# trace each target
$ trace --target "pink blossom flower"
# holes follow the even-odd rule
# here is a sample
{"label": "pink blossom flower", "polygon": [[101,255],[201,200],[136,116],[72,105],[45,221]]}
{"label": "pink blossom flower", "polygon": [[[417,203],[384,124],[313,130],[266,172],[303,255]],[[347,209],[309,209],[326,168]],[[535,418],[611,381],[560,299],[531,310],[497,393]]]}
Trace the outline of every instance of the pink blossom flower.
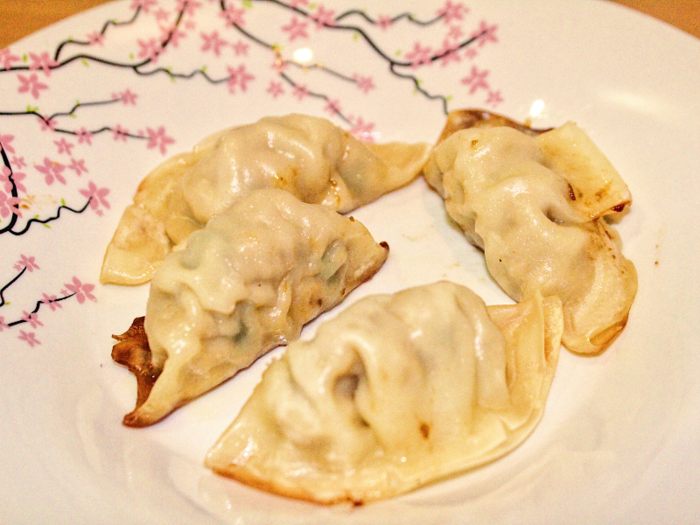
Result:
{"label": "pink blossom flower", "polygon": [[443,41],[443,46],[438,52],[437,50],[436,56],[441,56],[440,61],[442,66],[444,67],[448,65],[452,62],[460,62],[461,58],[458,52],[459,46],[456,44],[452,44],[447,40]]}
{"label": "pink blossom flower", "polygon": [[11,192],[13,186],[12,181],[9,177],[13,174],[9,167],[3,165],[0,171],[0,182],[2,182],[4,186],[5,191]]}
{"label": "pink blossom flower", "polygon": [[4,191],[0,191],[0,217],[5,218],[11,214],[13,214],[21,217],[21,212],[19,206],[21,202],[21,199],[17,197],[11,197],[7,195]]}
{"label": "pink blossom flower", "polygon": [[96,45],[103,46],[104,44],[105,35],[102,33],[95,31],[93,31],[87,35],[87,38],[90,45]]}
{"label": "pink blossom flower", "polygon": [[231,25],[235,25],[241,27],[245,26],[245,11],[243,8],[237,9],[233,3],[229,3],[224,11],[221,12],[219,16],[223,18]]}
{"label": "pink blossom flower", "polygon": [[54,311],[58,308],[62,308],[62,305],[57,301],[57,297],[54,295],[48,295],[45,293],[43,293],[43,298],[41,302],[48,305],[51,310]]}
{"label": "pink blossom flower", "polygon": [[202,6],[202,4],[195,0],[177,0],[177,10],[182,12],[187,15],[191,16],[195,14],[196,10]]}
{"label": "pink blossom flower", "polygon": [[12,161],[12,165],[17,167],[18,168],[22,168],[27,166],[26,161],[25,163],[24,157],[13,156]]}
{"label": "pink blossom flower", "polygon": [[378,17],[377,24],[382,30],[386,30],[388,28],[393,25],[393,21],[391,17],[385,15],[381,15]]}
{"label": "pink blossom flower", "polygon": [[335,99],[331,99],[329,98],[325,107],[324,106],[324,110],[328,113],[333,116],[341,112],[340,104],[339,100]]}
{"label": "pink blossom flower", "polygon": [[176,26],[173,24],[168,27],[160,27],[162,33],[160,39],[161,45],[163,45],[167,42],[171,46],[177,48],[181,39],[186,36],[186,33],[182,31]]}
{"label": "pink blossom flower", "polygon": [[336,25],[335,18],[335,11],[330,9],[327,10],[323,5],[319,5],[315,13],[310,17],[316,22],[316,28],[320,29],[325,26],[329,26],[332,27]]}
{"label": "pink blossom flower", "polygon": [[29,53],[29,59],[33,62],[29,65],[30,70],[36,70],[41,69],[46,76],[50,76],[52,68],[59,64],[49,56],[48,52],[44,52],[40,55],[35,53]]}
{"label": "pink blossom flower", "polygon": [[455,20],[463,20],[463,16],[469,12],[469,9],[460,3],[454,4],[449,0],[447,0],[443,7],[437,11],[438,16],[442,16],[445,23],[450,23]]}
{"label": "pink blossom flower", "polygon": [[91,293],[94,288],[94,285],[85,283],[84,285],[77,277],[73,276],[72,283],[65,283],[64,285],[71,293],[75,295],[77,300],[79,304],[83,304],[85,302],[86,298],[92,301],[96,302],[96,298]]}
{"label": "pink blossom flower", "polygon": [[350,117],[352,124],[352,128],[348,131],[357,138],[366,142],[374,142],[374,138],[372,132],[374,128],[374,123],[365,122],[362,117],[358,117],[354,119]]}
{"label": "pink blossom flower", "polygon": [[406,54],[406,58],[410,61],[411,67],[415,69],[422,64],[429,65],[431,64],[431,48],[422,46],[419,42],[415,42],[414,47],[412,51]]}
{"label": "pink blossom flower", "polygon": [[220,56],[221,48],[228,45],[228,41],[227,41],[219,37],[219,32],[216,30],[209,34],[203,33],[199,33],[204,41],[204,42],[200,50],[203,52],[210,50],[212,50],[216,56]]}
{"label": "pink blossom flower", "polygon": [[135,10],[139,9],[145,13],[149,13],[151,7],[157,5],[157,0],[132,0],[131,9]]}
{"label": "pink blossom flower", "polygon": [[309,4],[309,0],[289,0],[289,3],[290,7],[294,8],[298,8],[300,6],[308,6]]}
{"label": "pink blossom flower", "polygon": [[26,178],[26,174],[22,172],[17,172],[15,171],[12,175],[12,179],[18,192],[21,193],[26,193],[27,191],[26,187],[22,183],[21,181]]}
{"label": "pink blossom flower", "polygon": [[155,38],[151,38],[147,41],[140,39],[136,40],[141,50],[138,53],[138,57],[146,59],[156,63],[159,55],[163,50],[161,43]]}
{"label": "pink blossom flower", "polygon": [[163,8],[161,7],[156,11],[154,12],[154,16],[157,21],[166,21],[170,18],[170,13]]}
{"label": "pink blossom flower", "polygon": [[147,147],[149,149],[158,148],[161,154],[165,154],[167,146],[175,142],[175,140],[165,134],[165,128],[161,126],[156,130],[149,127],[146,128],[146,132],[148,136],[148,140]]}
{"label": "pink blossom flower", "polygon": [[246,65],[242,64],[237,67],[239,68],[226,67],[229,74],[228,85],[230,93],[236,93],[236,87],[240,87],[241,91],[245,92],[247,88],[247,83],[255,79],[255,76],[246,71]]}
{"label": "pink blossom flower", "polygon": [[97,211],[101,205],[109,210],[110,206],[105,197],[109,194],[110,190],[106,188],[98,188],[94,182],[90,181],[87,190],[81,189],[80,193],[87,198],[90,199],[90,208]]}
{"label": "pink blossom flower", "polygon": [[51,119],[51,118],[48,119],[44,117],[39,117],[38,120],[40,124],[41,128],[41,131],[47,131],[45,130],[55,131],[56,122],[55,119]]}
{"label": "pink blossom flower", "polygon": [[38,77],[36,73],[32,73],[31,75],[27,76],[20,74],[17,77],[21,84],[17,91],[20,93],[30,93],[35,99],[39,98],[41,90],[48,89],[48,85],[38,81]]}
{"label": "pink blossom flower", "polygon": [[280,95],[284,94],[284,90],[281,82],[277,81],[271,80],[268,88],[266,92],[271,94],[275,99]]}
{"label": "pink blossom flower", "polygon": [[366,94],[371,90],[375,88],[372,77],[367,76],[367,77],[357,74],[352,77],[355,81],[358,87],[362,92]]}
{"label": "pink blossom flower", "polygon": [[306,85],[302,85],[298,84],[294,86],[293,92],[292,94],[300,101],[302,101],[305,97],[309,95],[309,93],[308,89]]}
{"label": "pink blossom flower", "polygon": [[498,28],[498,25],[493,25],[489,26],[486,21],[482,20],[478,29],[472,33],[471,37],[479,37],[478,42],[479,47],[483,47],[486,43],[491,42],[496,43],[499,41],[496,35],[496,32]]}
{"label": "pink blossom flower", "polygon": [[2,316],[0,316],[0,331],[1,333],[4,329],[8,329],[10,328],[8,324],[6,322],[5,324],[4,317]]}
{"label": "pink blossom flower", "polygon": [[497,107],[503,100],[500,90],[496,90],[498,91],[489,91],[489,93],[487,98],[486,103],[492,106],[493,107]]}
{"label": "pink blossom flower", "polygon": [[117,99],[122,101],[124,105],[136,105],[136,100],[138,95],[134,93],[128,88],[121,92],[111,94],[113,100],[117,100]]}
{"label": "pink blossom flower", "polygon": [[20,57],[16,55],[12,54],[9,48],[0,49],[0,62],[4,69],[10,69],[13,63],[19,61]]}
{"label": "pink blossom flower", "polygon": [[233,44],[232,43],[232,47],[236,56],[241,56],[239,55],[247,56],[249,45],[240,40]]}
{"label": "pink blossom flower", "polygon": [[459,40],[463,35],[463,33],[462,28],[458,25],[454,25],[449,28],[447,35],[447,38],[450,39],[455,40]]}
{"label": "pink blossom flower", "polygon": [[20,335],[17,337],[21,340],[25,341],[30,347],[34,347],[36,345],[40,345],[41,343],[36,337],[35,332],[26,332],[20,329]]}
{"label": "pink blossom flower", "polygon": [[21,253],[20,259],[17,264],[20,268],[24,268],[31,273],[35,269],[41,269],[36,262],[34,256],[30,256],[28,257]]}
{"label": "pink blossom flower", "polygon": [[75,133],[78,139],[79,144],[85,143],[88,145],[92,145],[91,139],[93,134],[84,127],[83,127]]}
{"label": "pink blossom flower", "polygon": [[44,174],[46,184],[49,185],[53,184],[54,179],[65,185],[66,181],[61,172],[65,169],[65,166],[49,159],[48,157],[44,157],[44,166],[35,164],[34,166],[40,173]]}
{"label": "pink blossom flower", "polygon": [[7,166],[3,166],[2,170],[0,170],[0,179],[6,192],[11,193],[14,185],[18,192],[26,193],[26,189],[21,182],[26,176],[24,173],[16,172],[12,172]]}
{"label": "pink blossom flower", "polygon": [[85,165],[85,159],[76,159],[71,156],[71,163],[65,167],[72,170],[79,176],[83,173],[87,173],[89,171]]}
{"label": "pink blossom flower", "polygon": [[0,134],[0,146],[7,152],[11,154],[16,153],[11,143],[14,139],[14,135],[4,135]]}
{"label": "pink blossom flower", "polygon": [[30,324],[32,328],[36,329],[39,326],[43,326],[43,322],[39,321],[37,313],[29,313],[23,310],[23,315],[22,320]]}
{"label": "pink blossom flower", "polygon": [[282,26],[282,30],[288,34],[289,42],[293,41],[298,38],[304,39],[308,38],[307,28],[308,24],[307,22],[303,22],[297,17],[294,15],[288,25]]}
{"label": "pink blossom flower", "polygon": [[486,79],[490,71],[486,70],[480,70],[474,65],[471,70],[470,75],[461,79],[461,83],[465,84],[470,86],[469,94],[474,94],[479,88],[487,89],[490,87]]}
{"label": "pink blossom flower", "polygon": [[121,125],[117,124],[116,128],[113,131],[113,140],[115,141],[120,140],[124,142],[128,141],[127,140],[128,130],[122,127]]}
{"label": "pink blossom flower", "polygon": [[62,138],[58,141],[54,141],[54,143],[58,148],[58,153],[60,154],[65,153],[69,155],[71,154],[71,150],[74,146],[74,144],[68,142],[65,138]]}

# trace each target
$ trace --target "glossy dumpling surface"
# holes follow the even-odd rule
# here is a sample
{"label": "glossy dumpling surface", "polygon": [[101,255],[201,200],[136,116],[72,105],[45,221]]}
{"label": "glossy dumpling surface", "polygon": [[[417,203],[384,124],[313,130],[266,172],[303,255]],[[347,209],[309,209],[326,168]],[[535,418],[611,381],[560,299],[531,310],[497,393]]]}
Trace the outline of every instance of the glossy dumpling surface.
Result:
{"label": "glossy dumpling surface", "polygon": [[101,275],[102,283],[139,284],[148,281],[167,253],[248,192],[264,188],[278,188],[288,191],[306,203],[322,204],[330,209],[344,213],[375,200],[382,195],[406,185],[418,176],[429,152],[429,145],[400,143],[370,144],[362,142],[326,119],[297,114],[278,117],[266,117],[255,123],[222,131],[203,140],[190,153],[178,155],[159,166],[142,182],[132,204],[126,209],[106,253]]}
{"label": "glossy dumpling surface", "polygon": [[516,301],[532,296],[537,290],[545,296],[558,295],[563,302],[565,325],[563,343],[576,353],[596,354],[607,348],[625,326],[637,289],[637,276],[634,264],[623,256],[619,236],[607,219],[618,217],[631,203],[631,195],[625,183],[609,161],[577,125],[570,123],[532,137],[510,127],[460,130],[450,135],[436,146],[424,170],[425,179],[444,197],[447,212],[460,225],[471,242],[484,250],[487,267],[498,284]]}
{"label": "glossy dumpling surface", "polygon": [[267,491],[325,504],[349,501],[358,504],[395,496],[442,478],[482,465],[507,453],[523,441],[540,420],[557,363],[562,326],[561,305],[557,297],[544,300],[538,295],[519,305],[488,307],[471,290],[453,283],[442,282],[362,299],[320,327],[314,340],[294,342],[280,359],[272,364],[235,421],[208,453],[206,464],[215,471]]}
{"label": "glossy dumpling surface", "polygon": [[305,204],[289,193],[281,190],[268,189],[251,192],[190,237],[186,249],[169,254],[152,280],[144,324],[151,353],[151,366],[159,375],[144,403],[125,418],[125,425],[144,426],[156,422],[179,406],[213,388],[272,348],[297,338],[304,324],[339,303],[357,286],[371,277],[382,265],[389,253],[386,245],[376,243],[362,224],[319,205]]}

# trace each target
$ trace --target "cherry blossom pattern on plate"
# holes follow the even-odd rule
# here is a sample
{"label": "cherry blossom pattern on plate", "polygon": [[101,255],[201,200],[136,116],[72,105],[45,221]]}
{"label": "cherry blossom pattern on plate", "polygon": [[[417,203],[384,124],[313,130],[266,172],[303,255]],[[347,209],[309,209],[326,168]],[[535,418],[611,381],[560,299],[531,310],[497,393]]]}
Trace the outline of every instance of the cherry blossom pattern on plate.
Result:
{"label": "cherry blossom pattern on plate", "polygon": [[[176,83],[198,81],[241,101],[255,91],[288,108],[302,107],[324,114],[362,140],[373,141],[380,129],[365,111],[367,97],[377,96],[383,88],[373,68],[343,60],[342,53],[323,61],[295,54],[295,48],[324,38],[348,36],[352,44],[369,52],[377,65],[440,112],[447,114],[455,97],[494,108],[504,101],[504,92],[492,84],[493,76],[483,54],[499,42],[499,25],[485,19],[466,3],[450,0],[421,6],[421,13],[395,12],[391,3],[372,3],[370,8],[339,10],[333,3],[304,0],[132,0],[111,5],[105,12],[116,15],[41,49],[19,49],[15,46],[0,50],[0,86],[7,95],[0,103],[0,242],[11,237],[29,238],[37,229],[49,228],[68,214],[84,219],[102,217],[110,211],[111,182],[93,162],[96,148],[139,146],[145,153],[163,157],[171,153],[177,139],[167,122],[153,122],[142,106],[151,79],[167,78]],[[22,303],[12,318],[0,309],[0,332],[10,332],[15,325],[24,325],[17,337],[31,347],[40,346],[44,315],[61,312],[61,302],[71,298],[81,305],[95,301],[94,287],[75,276],[58,291],[37,288],[32,299],[14,297],[12,303]],[[16,283],[30,279],[40,268],[36,258],[20,246],[10,273],[0,268],[0,306],[6,308]],[[128,73],[126,82],[103,89],[87,89],[77,99],[66,92],[66,77],[84,78],[84,72],[97,67]],[[437,67],[456,79],[455,87],[435,87],[425,81]],[[38,209],[35,195],[48,192],[54,196],[54,207]]]}
{"label": "cherry blossom pattern on plate", "polygon": [[[13,300],[24,305],[33,305],[33,310],[24,309],[16,320],[8,320],[4,315],[0,316],[0,332],[9,331],[14,327],[23,324],[28,330],[20,329],[17,337],[32,347],[42,344],[33,330],[38,330],[45,326],[40,317],[40,310],[44,307],[49,314],[63,307],[60,302],[73,298],[81,305],[88,300],[94,302],[98,300],[93,293],[95,285],[88,283],[83,283],[78,277],[73,276],[71,282],[63,285],[59,295],[43,292],[40,299],[26,301],[21,297]],[[0,310],[10,304],[5,296],[11,294],[11,287],[29,274],[42,270],[35,256],[22,254],[13,267],[16,273],[11,279],[0,288]]]}

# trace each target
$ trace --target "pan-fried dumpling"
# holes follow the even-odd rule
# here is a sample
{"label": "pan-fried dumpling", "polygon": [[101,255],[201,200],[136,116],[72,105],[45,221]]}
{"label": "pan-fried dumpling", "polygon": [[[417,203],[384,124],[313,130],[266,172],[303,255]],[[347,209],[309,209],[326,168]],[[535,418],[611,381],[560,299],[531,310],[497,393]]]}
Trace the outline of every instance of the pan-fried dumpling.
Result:
{"label": "pan-fried dumpling", "polygon": [[436,146],[424,170],[424,176],[445,200],[447,212],[462,228],[470,242],[483,249],[489,271],[499,285],[517,302],[539,291],[545,296],[558,295],[563,302],[565,325],[563,344],[575,353],[596,354],[607,348],[625,326],[637,290],[637,277],[634,265],[622,255],[620,237],[605,219],[617,215],[631,203],[631,195],[626,185],[610,162],[577,125],[569,123],[533,137],[509,127],[498,127],[483,129],[465,129],[455,132]]}
{"label": "pan-fried dumpling", "polygon": [[312,341],[296,341],[268,369],[239,415],[207,454],[206,464],[216,472],[273,493],[325,504],[348,501],[357,504],[395,496],[440,479],[491,462],[517,447],[533,430],[541,418],[558,359],[563,320],[560,299],[535,296],[522,304],[488,307],[467,287],[444,281],[387,295],[372,296],[362,299],[321,327]]}
{"label": "pan-fried dumpling", "polygon": [[272,187],[287,190],[305,202],[320,204],[340,213],[346,213],[410,182],[418,176],[429,152],[428,144],[408,144],[404,143],[370,144],[362,142],[325,119],[297,114],[278,117],[266,117],[255,123],[223,131],[207,138],[197,145],[191,153],[178,155],[159,166],[141,183],[132,204],[126,209],[106,253],[100,278],[102,283],[125,284],[139,284],[148,281],[166,254],[247,192],[257,189]]}
{"label": "pan-fried dumpling", "polygon": [[169,254],[152,279],[144,325],[151,354],[151,367],[158,376],[145,402],[124,418],[125,425],[146,426],[156,422],[181,405],[218,385],[274,347],[297,338],[304,324],[341,302],[351,291],[376,273],[388,256],[387,244],[377,244],[362,223],[318,205],[305,204],[284,190],[266,189],[249,193],[190,237],[186,249]]}

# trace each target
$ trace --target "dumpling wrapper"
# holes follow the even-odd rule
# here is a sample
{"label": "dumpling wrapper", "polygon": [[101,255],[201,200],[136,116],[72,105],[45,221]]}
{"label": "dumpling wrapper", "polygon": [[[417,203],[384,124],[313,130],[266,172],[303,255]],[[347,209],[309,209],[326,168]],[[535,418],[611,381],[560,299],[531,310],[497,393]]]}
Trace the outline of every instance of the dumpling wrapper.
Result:
{"label": "dumpling wrapper", "polygon": [[429,153],[430,145],[395,142],[383,144],[364,143],[326,119],[297,114],[263,118],[259,122],[218,132],[196,145],[191,153],[177,155],[161,164],[142,181],[131,205],[125,211],[105,255],[100,278],[102,283],[132,285],[147,282],[167,254],[215,216],[229,207],[239,198],[252,190],[272,187],[286,190],[305,202],[319,204],[341,213],[349,212],[409,183],[418,176]]}
{"label": "dumpling wrapper", "polygon": [[285,354],[265,371],[262,379],[234,422],[207,454],[206,465],[218,473],[269,492],[323,504],[347,502],[358,504],[396,496],[440,479],[478,467],[505,455],[525,440],[541,419],[557,364],[563,323],[559,298],[534,297],[518,305],[488,306],[467,287],[444,281],[387,295],[370,296],[359,301],[333,319],[320,326],[314,340],[291,343]]}
{"label": "dumpling wrapper", "polygon": [[606,222],[606,217],[619,217],[623,209],[631,204],[631,195],[625,183],[610,162],[579,127],[571,122],[533,137],[509,127],[458,130],[436,146],[424,170],[426,180],[444,198],[447,212],[462,228],[470,242],[483,249],[488,269],[498,284],[517,302],[531,296],[538,290],[544,296],[559,295],[563,303],[565,324],[563,344],[575,353],[596,354],[605,350],[624,328],[637,290],[637,276],[634,264],[623,256],[619,234]]}
{"label": "dumpling wrapper", "polygon": [[186,249],[169,254],[152,280],[146,311],[144,326],[150,348],[152,369],[160,372],[146,400],[124,419],[125,425],[141,427],[155,423],[183,404],[217,386],[273,348],[297,338],[304,324],[341,302],[352,290],[375,274],[388,257],[388,245],[376,243],[362,223],[318,205],[305,204],[284,190],[268,189],[251,192],[190,237]]}

